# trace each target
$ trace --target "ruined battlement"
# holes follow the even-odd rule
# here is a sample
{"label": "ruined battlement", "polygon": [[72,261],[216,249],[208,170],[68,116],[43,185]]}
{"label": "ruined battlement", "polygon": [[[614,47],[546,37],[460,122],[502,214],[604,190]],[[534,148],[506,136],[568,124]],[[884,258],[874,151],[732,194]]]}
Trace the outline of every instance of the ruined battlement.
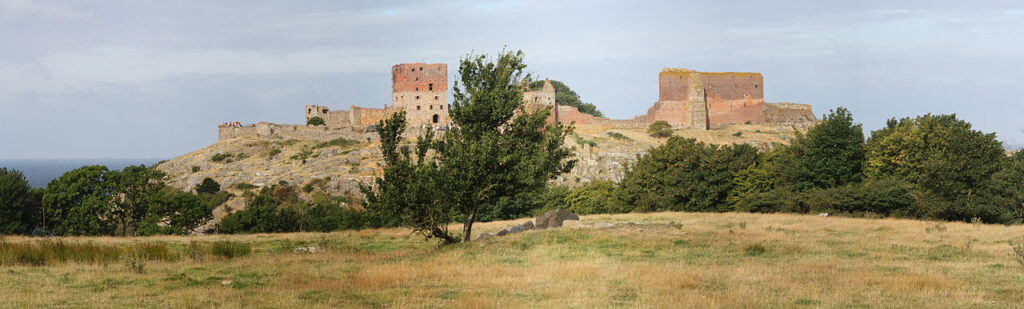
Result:
{"label": "ruined battlement", "polygon": [[[703,72],[682,68],[665,68],[659,74],[659,98],[645,114],[629,119],[612,119],[597,117],[579,112],[575,107],[557,106],[555,89],[547,78],[540,90],[533,90],[523,81],[523,99],[529,109],[553,107],[549,122],[611,128],[632,128],[645,127],[656,121],[665,121],[677,128],[690,128],[709,129],[744,123],[774,123],[792,125],[807,125],[817,121],[809,105],[789,103],[766,104],[764,100],[764,79],[760,72]],[[219,140],[245,136],[272,136],[276,131],[299,136],[319,136],[317,130],[351,129],[359,131],[380,121],[395,112],[405,111],[410,130],[442,128],[452,122],[449,116],[447,64],[408,63],[393,65],[392,70],[392,104],[381,108],[367,108],[352,106],[347,110],[332,110],[324,105],[304,105],[305,120],[318,117],[325,121],[325,127],[290,126],[263,123],[243,126],[237,123],[221,125],[218,129]]]}

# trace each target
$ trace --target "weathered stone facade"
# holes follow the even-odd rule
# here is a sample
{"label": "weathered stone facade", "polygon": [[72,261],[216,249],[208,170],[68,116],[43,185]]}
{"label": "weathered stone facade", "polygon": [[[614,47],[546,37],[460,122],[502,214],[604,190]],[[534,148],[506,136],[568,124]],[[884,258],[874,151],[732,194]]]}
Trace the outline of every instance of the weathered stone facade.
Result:
{"label": "weathered stone facade", "polygon": [[[788,103],[771,104],[765,103],[763,78],[760,73],[736,72],[700,72],[688,69],[666,68],[659,73],[659,98],[648,110],[646,114],[629,119],[612,119],[597,117],[579,112],[574,106],[557,106],[555,90],[548,78],[540,90],[532,91],[524,79],[523,99],[529,109],[553,107],[549,122],[612,129],[639,128],[647,126],[656,121],[665,121],[677,128],[690,128],[711,129],[737,124],[777,123],[791,125],[813,124],[817,121],[809,105]],[[425,128],[450,125],[447,64],[407,63],[392,66],[392,104],[381,108],[367,108],[351,106],[349,110],[332,111],[327,106],[305,105],[305,118],[321,117],[325,122],[325,129],[362,129],[375,124],[392,113],[405,110],[410,132]],[[243,136],[259,136],[258,125],[240,126],[227,124],[219,128],[219,140]]]}
{"label": "weathered stone facade", "polygon": [[399,64],[392,67],[393,82],[392,105],[397,109],[406,111],[407,123],[411,126],[436,126],[448,124],[450,120],[448,113],[448,97],[447,64],[442,64],[411,63],[409,64]]}
{"label": "weathered stone facade", "polygon": [[[759,124],[766,123],[782,123],[796,125],[809,124],[817,121],[810,109],[810,105],[789,103],[770,104],[764,102],[764,89],[763,78],[760,73],[711,73],[682,69],[666,68],[659,75],[659,100],[648,110],[647,114],[624,120],[601,118],[579,112],[575,107],[557,106],[557,121],[564,124],[574,123],[578,125],[595,126],[608,129],[645,127],[656,121],[665,121],[677,128],[691,128],[710,129],[745,123]],[[525,101],[538,106],[549,105],[543,102],[547,97],[537,91],[523,93]],[[555,112],[548,120],[555,122]],[[551,89],[551,101],[555,94]]]}

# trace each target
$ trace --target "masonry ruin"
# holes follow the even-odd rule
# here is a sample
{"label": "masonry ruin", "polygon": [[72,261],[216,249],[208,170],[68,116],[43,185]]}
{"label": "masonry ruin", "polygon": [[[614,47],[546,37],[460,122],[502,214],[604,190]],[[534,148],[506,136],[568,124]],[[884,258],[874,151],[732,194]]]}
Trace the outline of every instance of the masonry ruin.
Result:
{"label": "masonry ruin", "polygon": [[[608,119],[579,112],[576,107],[556,105],[555,89],[547,78],[540,90],[531,90],[527,81],[523,81],[523,99],[529,109],[553,107],[549,122],[608,129],[644,128],[657,121],[666,121],[675,128],[713,129],[738,124],[753,124],[808,125],[817,121],[809,105],[790,103],[765,103],[764,98],[764,81],[761,73],[743,72],[702,72],[679,68],[665,68],[659,74],[659,98],[645,114],[629,119]],[[323,119],[326,126],[318,128],[299,125],[283,125],[267,124],[243,126],[237,123],[227,123],[219,127],[219,140],[245,136],[268,136],[278,132],[288,132],[318,135],[320,131],[346,128],[361,129],[374,125],[392,113],[405,110],[410,128],[442,128],[452,123],[449,116],[447,64],[408,63],[394,65],[392,69],[392,103],[381,108],[367,108],[352,106],[347,110],[332,111],[327,106],[305,105],[305,121],[317,117]]]}

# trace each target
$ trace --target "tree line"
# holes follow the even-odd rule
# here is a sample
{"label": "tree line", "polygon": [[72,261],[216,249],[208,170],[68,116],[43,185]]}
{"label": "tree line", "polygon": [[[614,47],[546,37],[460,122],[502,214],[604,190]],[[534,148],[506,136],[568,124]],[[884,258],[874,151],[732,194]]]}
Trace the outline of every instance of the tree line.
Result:
{"label": "tree line", "polygon": [[164,181],[166,173],[144,165],[130,166],[120,170],[111,170],[104,166],[92,165],[72,170],[49,182],[45,188],[31,188],[21,171],[0,168],[0,234],[56,235],[65,236],[136,236],[162,234],[187,234],[212,218],[212,209],[231,196],[228,192],[206,191],[201,187],[197,193],[185,192],[167,186]]}
{"label": "tree line", "polygon": [[884,128],[874,131],[866,139],[861,125],[854,122],[852,114],[846,108],[837,108],[804,133],[799,133],[790,145],[777,145],[773,151],[760,152],[748,145],[710,145],[691,139],[673,137],[638,160],[619,183],[596,181],[572,190],[566,190],[562,200],[569,209],[581,213],[601,213],[667,211],[721,212],[726,211],[765,212],[824,213],[860,216],[875,216],[1014,224],[1024,222],[1024,155],[1020,151],[1009,157],[994,134],[980,132],[954,115],[927,115],[889,120]]}

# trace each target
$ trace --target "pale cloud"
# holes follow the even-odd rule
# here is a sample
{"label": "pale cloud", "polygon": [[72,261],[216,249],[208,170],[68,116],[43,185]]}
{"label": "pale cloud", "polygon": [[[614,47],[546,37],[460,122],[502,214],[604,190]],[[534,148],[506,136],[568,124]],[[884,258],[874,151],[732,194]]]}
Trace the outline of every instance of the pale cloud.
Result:
{"label": "pale cloud", "polygon": [[74,10],[70,8],[43,2],[24,0],[0,0],[0,18],[23,15],[46,18],[47,19],[87,19],[89,15]]}
{"label": "pale cloud", "polygon": [[[818,115],[838,106],[849,107],[868,130],[881,127],[887,118],[929,113],[956,113],[983,131],[996,131],[1004,141],[1024,141],[1020,120],[1013,115],[1024,114],[1024,106],[1015,101],[1024,77],[1024,44],[1015,39],[1024,31],[1024,2],[1018,1],[678,1],[384,1],[105,1],[99,2],[0,0],[0,131],[47,123],[25,136],[0,136],[0,152],[0,157],[31,157],[57,153],[63,145],[76,145],[64,156],[175,156],[214,141],[213,125],[227,120],[301,122],[296,106],[315,103],[343,109],[350,105],[381,106],[390,100],[389,67],[402,62],[444,62],[454,77],[458,59],[468,53],[493,53],[505,47],[524,50],[530,73],[564,81],[608,115],[624,119],[644,112],[657,97],[657,72],[664,67],[684,67],[708,71],[756,71],[765,74],[766,100],[811,103]],[[143,147],[116,142],[122,139],[153,141]]]}

